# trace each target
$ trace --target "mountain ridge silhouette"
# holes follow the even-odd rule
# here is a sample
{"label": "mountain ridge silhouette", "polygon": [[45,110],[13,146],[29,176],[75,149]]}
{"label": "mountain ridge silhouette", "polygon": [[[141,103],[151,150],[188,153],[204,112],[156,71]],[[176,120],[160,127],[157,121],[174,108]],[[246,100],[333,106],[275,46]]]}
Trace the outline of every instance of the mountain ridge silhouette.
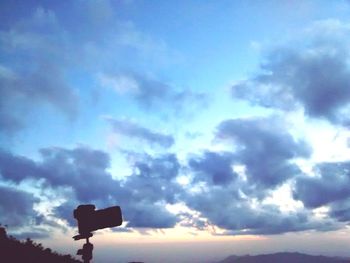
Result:
{"label": "mountain ridge silhouette", "polygon": [[278,262],[289,263],[349,263],[350,260],[336,257],[318,256],[311,255],[295,252],[278,252],[280,253],[256,255],[254,256],[249,255],[241,256],[232,255],[221,261],[216,263],[274,263]]}

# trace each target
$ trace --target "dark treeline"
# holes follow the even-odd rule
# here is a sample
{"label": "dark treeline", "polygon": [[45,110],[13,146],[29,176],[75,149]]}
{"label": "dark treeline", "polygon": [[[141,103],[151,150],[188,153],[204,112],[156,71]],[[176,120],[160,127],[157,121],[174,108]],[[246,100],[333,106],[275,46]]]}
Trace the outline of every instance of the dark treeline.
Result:
{"label": "dark treeline", "polygon": [[29,237],[24,241],[20,241],[15,238],[11,236],[7,236],[5,228],[0,226],[0,262],[22,263],[39,263],[43,262],[58,263],[81,263],[81,261],[75,259],[69,255],[61,255],[53,251],[49,248],[45,248],[40,244],[33,242]]}

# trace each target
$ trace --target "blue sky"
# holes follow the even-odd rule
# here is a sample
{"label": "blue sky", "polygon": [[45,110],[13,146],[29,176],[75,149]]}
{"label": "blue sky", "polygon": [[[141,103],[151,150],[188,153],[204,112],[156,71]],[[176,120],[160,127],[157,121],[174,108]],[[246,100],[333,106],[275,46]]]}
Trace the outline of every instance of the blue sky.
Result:
{"label": "blue sky", "polygon": [[[235,253],[255,253],[288,250],[331,255],[349,255],[344,243],[349,242],[350,199],[349,122],[350,89],[349,46],[350,40],[349,1],[160,1],[81,1],[70,2],[50,1],[1,1],[0,9],[0,223],[9,225],[9,231],[19,237],[30,236],[59,250],[74,253],[70,238],[76,231],[72,211],[80,203],[93,203],[100,208],[115,205],[123,207],[124,224],[117,229],[101,231],[94,239],[103,246],[96,258],[108,262],[116,256],[111,252],[116,247],[123,248],[123,253],[118,253],[120,261],[136,260],[131,249],[138,246],[141,257],[152,262],[164,260],[178,262],[176,248],[183,253],[183,262],[201,262]],[[206,254],[190,255],[191,251],[202,246],[214,248]],[[158,254],[154,252],[160,242],[164,248]]]}

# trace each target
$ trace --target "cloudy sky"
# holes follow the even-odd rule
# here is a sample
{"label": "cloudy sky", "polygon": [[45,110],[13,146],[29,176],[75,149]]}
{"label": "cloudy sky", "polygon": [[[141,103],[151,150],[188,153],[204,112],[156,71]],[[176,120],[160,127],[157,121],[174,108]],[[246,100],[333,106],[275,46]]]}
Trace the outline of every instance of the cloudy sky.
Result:
{"label": "cloudy sky", "polygon": [[8,225],[8,231],[19,238],[31,237],[54,249],[74,254],[81,243],[70,239],[77,231],[72,211],[79,204],[94,203],[99,209],[117,204],[122,207],[124,223],[121,227],[100,231],[93,238],[96,260],[107,262],[124,262],[128,260],[143,260],[151,262],[197,262],[223,258],[227,255],[283,251],[298,251],[319,254],[349,256],[350,234],[350,116],[350,3],[344,0],[266,1],[154,1],[132,0],[108,1],[9,1],[0,1],[0,223]]}

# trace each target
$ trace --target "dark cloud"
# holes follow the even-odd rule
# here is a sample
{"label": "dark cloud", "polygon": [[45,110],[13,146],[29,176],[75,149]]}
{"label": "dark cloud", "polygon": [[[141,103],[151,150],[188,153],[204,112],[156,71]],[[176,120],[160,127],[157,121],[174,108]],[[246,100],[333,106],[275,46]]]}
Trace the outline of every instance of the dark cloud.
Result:
{"label": "dark cloud", "polygon": [[155,202],[163,199],[170,203],[174,203],[176,194],[180,193],[180,189],[175,180],[179,172],[180,166],[176,156],[173,154],[168,154],[158,157],[145,156],[142,160],[138,160],[133,164],[134,172],[133,176],[128,176],[122,185],[132,191],[133,197],[140,200],[148,200],[151,202]]}
{"label": "dark cloud", "polygon": [[161,228],[174,226],[178,219],[176,216],[168,212],[165,208],[164,204],[172,204],[177,202],[183,190],[176,181],[176,178],[179,172],[180,165],[175,155],[171,154],[167,154],[156,158],[148,156],[136,161],[133,166],[135,172],[123,182],[123,186],[130,191],[130,199],[133,203],[126,204],[132,208],[127,212],[127,216],[132,219],[128,226],[129,227],[145,227],[149,224]]}
{"label": "dark cloud", "polygon": [[170,135],[168,135],[156,132],[143,127],[133,122],[132,122],[125,120],[119,120],[111,118],[108,118],[108,120],[112,126],[113,130],[114,131],[123,135],[133,138],[135,138],[143,140],[152,144],[156,144],[167,148],[172,146],[174,143],[174,138]]}
{"label": "dark cloud", "polygon": [[350,215],[349,211],[350,207],[350,190],[347,188],[350,183],[350,161],[344,161],[342,162],[330,162],[320,163],[315,166],[312,176],[302,176],[297,178],[294,186],[293,195],[294,199],[302,201],[305,207],[312,209],[324,206],[326,206],[330,209],[327,213],[329,217],[341,222],[350,222]]}
{"label": "dark cloud", "polygon": [[91,202],[92,200],[103,199],[107,199],[115,193],[118,192],[122,193],[123,191],[120,187],[119,182],[113,179],[111,175],[107,170],[109,168],[110,162],[109,155],[102,151],[94,150],[87,148],[81,147],[71,150],[60,148],[49,148],[41,150],[42,160],[40,167],[44,174],[44,178],[48,184],[54,187],[63,186],[73,187],[78,200],[82,202]]}
{"label": "dark cloud", "polygon": [[350,201],[349,197],[346,198],[342,200],[339,200],[330,204],[329,206],[329,210],[328,214],[330,217],[335,219],[341,222],[349,222],[350,220]]}
{"label": "dark cloud", "polygon": [[140,75],[133,74],[128,76],[129,78],[134,80],[137,86],[137,87],[133,95],[136,100],[139,104],[145,108],[150,108],[148,107],[156,106],[164,100],[168,101],[171,100],[172,94],[172,90],[170,86],[160,81],[144,77]]}
{"label": "dark cloud", "polygon": [[189,166],[196,174],[194,177],[194,181],[204,181],[210,184],[219,185],[225,185],[235,179],[237,175],[232,169],[233,159],[233,155],[230,153],[222,153],[210,152],[208,151],[203,153],[202,157],[194,157],[189,160]]}
{"label": "dark cloud", "polygon": [[231,141],[236,148],[233,164],[244,165],[245,169],[245,173],[250,184],[250,188],[253,186],[252,190],[258,192],[264,189],[271,189],[283,183],[290,178],[295,176],[301,172],[297,165],[290,162],[296,158],[305,158],[310,156],[310,148],[305,142],[294,139],[292,135],[287,132],[283,123],[273,118],[256,118],[254,119],[235,119],[223,121],[218,127],[216,135],[219,139]]}
{"label": "dark cloud", "polygon": [[[336,162],[334,163],[322,163],[317,165],[314,170],[315,173],[313,177],[309,176],[304,176],[296,178],[295,188],[293,194],[294,198],[302,201],[305,206],[309,208],[315,208],[335,202],[344,200],[350,197],[350,191],[347,186],[350,184],[350,162]],[[334,213],[341,213],[341,209],[338,207]],[[334,215],[341,217],[341,215]]]}
{"label": "dark cloud", "polygon": [[133,166],[135,172],[122,181],[114,179],[108,171],[110,164],[109,156],[104,152],[82,147],[74,149],[54,148],[41,149],[42,161],[34,161],[20,156],[16,156],[5,151],[1,152],[0,165],[0,175],[8,181],[18,183],[27,179],[43,181],[42,186],[51,187],[51,189],[68,188],[72,189],[72,196],[67,196],[67,202],[56,208],[55,214],[65,219],[72,225],[76,225],[71,212],[81,203],[94,203],[99,209],[116,204],[122,206],[124,219],[129,222],[128,226],[158,228],[174,226],[178,219],[164,207],[168,203],[174,203],[181,189],[175,180],[179,170],[179,164],[175,155],[171,154],[157,157],[148,156],[135,162]]}
{"label": "dark cloud", "polygon": [[5,151],[0,148],[0,176],[5,180],[10,180],[17,183],[22,181],[27,178],[35,178],[37,175],[40,179],[40,175],[42,175],[42,170],[37,166],[35,162],[30,159],[23,156],[18,156],[14,155],[9,152]]}
{"label": "dark cloud", "polygon": [[[234,119],[224,121],[217,126],[216,139],[231,143],[232,152],[204,152],[199,156],[189,158],[189,168],[192,173],[191,187],[197,190],[184,192],[181,199],[188,207],[200,213],[200,217],[209,221],[200,221],[205,227],[212,224],[226,230],[225,234],[276,234],[314,229],[322,231],[332,230],[336,227],[330,220],[319,221],[312,218],[312,214],[306,210],[299,210],[291,212],[282,212],[277,205],[267,205],[262,202],[273,190],[302,173],[297,165],[292,163],[295,158],[308,158],[311,153],[309,145],[296,139],[289,133],[282,120],[276,117],[268,118]],[[189,222],[195,225],[198,220],[192,220],[189,216]],[[236,166],[243,167],[240,172],[235,170]]]}
{"label": "dark cloud", "polygon": [[260,68],[260,72],[253,77],[233,86],[232,91],[233,96],[239,98],[246,99],[253,103],[266,107],[274,107],[286,110],[292,110],[300,106],[302,106],[306,114],[311,117],[324,118],[332,122],[346,124],[349,122],[349,118],[344,112],[350,101],[350,89],[348,88],[350,80],[350,69],[348,65],[349,53],[347,48],[348,44],[343,37],[347,32],[348,35],[349,29],[331,21],[316,24],[303,39],[304,44],[298,45],[294,43],[296,47],[291,47],[277,48],[271,51],[265,58]]}
{"label": "dark cloud", "polygon": [[33,204],[39,201],[32,194],[10,187],[0,186],[0,197],[1,195],[0,204],[0,220],[1,224],[7,225],[10,227],[15,227],[31,225],[35,223],[36,213],[33,209]]}
{"label": "dark cloud", "polygon": [[73,216],[73,212],[81,203],[77,200],[73,198],[70,198],[68,202],[62,204],[54,209],[54,214],[60,218],[61,218],[65,219],[70,226],[74,227],[77,225],[77,221],[76,220]]}
{"label": "dark cloud", "polygon": [[224,235],[253,234],[278,234],[288,232],[302,231],[312,229],[316,229],[323,231],[334,229],[335,225],[327,221],[323,222],[312,219],[311,214],[305,211],[287,212],[282,212],[277,206],[271,205],[266,205],[259,203],[252,205],[250,198],[244,199],[238,196],[238,189],[231,185],[223,186],[210,187],[199,193],[190,194],[186,196],[186,204],[191,208],[200,213],[201,217],[207,218],[209,222],[223,229],[228,230]]}
{"label": "dark cloud", "polygon": [[156,204],[148,202],[139,202],[141,203],[136,203],[132,206],[130,210],[127,211],[127,217],[131,221],[127,225],[127,227],[138,227],[167,228],[171,228],[176,224],[178,220],[176,215],[170,213],[165,209],[164,204]]}

